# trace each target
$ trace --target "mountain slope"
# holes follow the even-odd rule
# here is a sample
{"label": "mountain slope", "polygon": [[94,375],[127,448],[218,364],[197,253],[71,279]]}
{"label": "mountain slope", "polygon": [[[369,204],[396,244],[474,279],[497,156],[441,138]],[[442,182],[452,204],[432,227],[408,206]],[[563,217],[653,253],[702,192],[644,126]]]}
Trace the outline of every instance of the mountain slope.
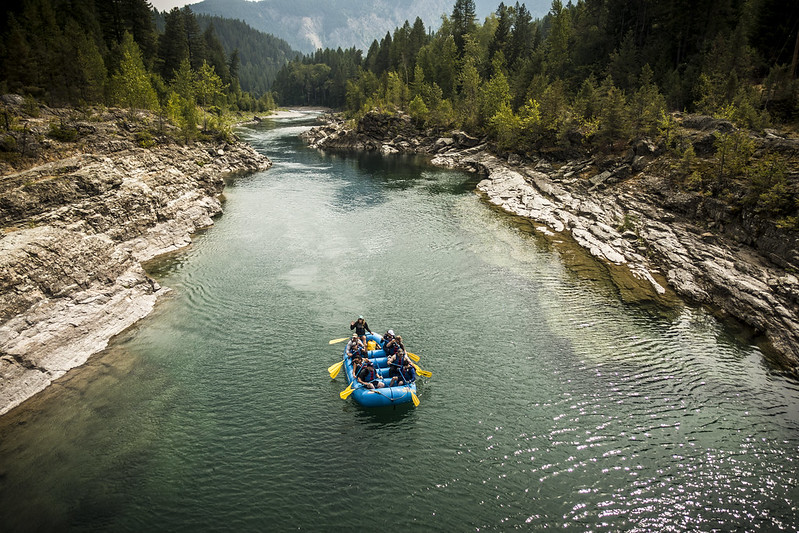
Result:
{"label": "mountain slope", "polygon": [[[254,28],[286,40],[294,49],[308,53],[320,48],[346,48],[355,47],[366,51],[373,40],[382,38],[387,31],[392,31],[407,20],[412,24],[417,16],[423,20],[427,28],[438,28],[443,14],[451,14],[455,0],[263,0],[257,3],[244,0],[205,0],[190,6],[194,12],[243,20]],[[478,21],[497,9],[500,0],[480,0],[475,3]],[[532,0],[527,5],[534,18],[542,16],[549,10],[549,0]],[[510,5],[516,2],[506,2]]]}
{"label": "mountain slope", "polygon": [[297,57],[299,53],[291,48],[285,40],[262,32],[253,28],[244,22],[220,17],[204,15],[197,15],[198,21],[203,30],[210,24],[214,25],[214,30],[228,57],[236,49],[239,53],[239,81],[242,89],[255,95],[260,96],[269,90],[278,71],[289,61]]}

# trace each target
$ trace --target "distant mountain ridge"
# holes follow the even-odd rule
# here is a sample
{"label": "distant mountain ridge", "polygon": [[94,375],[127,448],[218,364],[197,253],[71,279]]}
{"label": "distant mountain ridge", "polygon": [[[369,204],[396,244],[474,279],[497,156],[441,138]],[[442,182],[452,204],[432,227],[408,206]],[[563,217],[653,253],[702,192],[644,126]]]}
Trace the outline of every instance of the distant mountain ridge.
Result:
{"label": "distant mountain ridge", "polygon": [[[213,15],[242,20],[254,28],[284,39],[296,50],[309,53],[319,48],[358,48],[366,52],[374,39],[380,40],[387,31],[392,31],[407,20],[412,24],[417,16],[424,21],[426,28],[439,28],[442,14],[451,14],[455,0],[264,0],[257,2],[242,0],[205,0],[189,6],[195,13]],[[481,21],[498,7],[501,0],[476,0],[476,18]],[[525,3],[534,17],[542,17],[549,10],[550,0],[532,0]],[[509,1],[507,5],[516,4]]]}
{"label": "distant mountain ridge", "polygon": [[255,95],[259,96],[269,91],[277,73],[287,62],[298,57],[300,53],[291,48],[285,40],[275,36],[255,29],[243,21],[208,15],[198,14],[197,19],[203,31],[208,25],[213,24],[216,35],[229,56],[234,50],[238,50],[240,63],[238,74],[240,85],[242,89]]}

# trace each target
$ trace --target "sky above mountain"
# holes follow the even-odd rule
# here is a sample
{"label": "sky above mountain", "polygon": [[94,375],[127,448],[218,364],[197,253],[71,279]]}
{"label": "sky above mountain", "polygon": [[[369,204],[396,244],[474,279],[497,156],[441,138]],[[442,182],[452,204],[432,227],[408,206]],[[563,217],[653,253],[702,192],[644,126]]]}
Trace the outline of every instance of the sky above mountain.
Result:
{"label": "sky above mountain", "polygon": [[[189,4],[184,0],[151,0],[152,6],[161,11],[167,11],[173,8],[188,5],[196,12],[243,20],[254,28],[284,39],[296,49],[306,53],[311,52],[318,48],[348,48],[354,46],[366,51],[373,40],[380,40],[386,33],[403,24],[406,19],[412,23],[417,16],[421,17],[427,27],[435,29],[439,26],[442,14],[451,14],[455,0],[209,0]],[[496,10],[501,0],[475,0],[477,19],[481,21],[492,12]],[[543,17],[549,10],[552,0],[529,0],[524,2],[534,18]],[[507,1],[506,5],[513,5],[516,1]]]}
{"label": "sky above mountain", "polygon": [[184,0],[150,0],[150,2],[154,8],[161,12],[170,10],[175,7],[182,7],[191,3]]}

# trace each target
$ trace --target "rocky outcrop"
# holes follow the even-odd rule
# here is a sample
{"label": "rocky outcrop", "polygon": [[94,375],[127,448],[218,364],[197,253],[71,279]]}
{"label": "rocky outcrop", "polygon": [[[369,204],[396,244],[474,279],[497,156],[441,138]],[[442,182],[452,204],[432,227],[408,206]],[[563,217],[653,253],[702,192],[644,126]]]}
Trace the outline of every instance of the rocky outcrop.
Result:
{"label": "rocky outcrop", "polygon": [[[668,179],[648,170],[657,168],[661,149],[652,141],[640,138],[623,157],[599,162],[590,156],[556,164],[545,160],[511,154],[498,157],[496,148],[464,133],[408,132],[412,122],[406,117],[368,121],[366,127],[348,128],[345,122],[333,120],[304,134],[308,143],[316,148],[427,153],[435,165],[483,173],[485,177],[477,186],[489,202],[510,213],[531,219],[541,233],[567,235],[606,264],[624,298],[668,301],[671,291],[729,314],[767,336],[778,353],[784,367],[799,376],[799,280],[793,272],[799,271],[799,239],[795,232],[782,231],[765,221],[737,216],[702,195],[682,193],[670,186]],[[730,131],[732,124],[707,117],[685,117],[693,142],[702,148],[713,131]],[[795,141],[780,138],[762,140],[790,151],[799,147]],[[381,136],[382,123],[393,123],[393,130]]]}
{"label": "rocky outcrop", "polygon": [[136,131],[121,114],[85,123],[87,131],[74,155],[3,176],[0,180],[0,344],[0,414],[5,413],[105,347],[109,339],[148,314],[164,289],[146,275],[141,262],[189,244],[191,233],[210,225],[222,209],[219,198],[226,176],[268,168],[271,162],[248,146],[235,142],[207,142],[184,146],[167,141],[142,149],[136,141]]}

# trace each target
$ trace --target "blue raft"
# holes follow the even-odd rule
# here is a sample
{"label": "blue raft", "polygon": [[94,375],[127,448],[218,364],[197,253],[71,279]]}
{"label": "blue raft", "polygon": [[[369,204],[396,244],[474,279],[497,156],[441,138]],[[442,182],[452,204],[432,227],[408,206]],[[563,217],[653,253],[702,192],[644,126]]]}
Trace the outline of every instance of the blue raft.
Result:
{"label": "blue raft", "polygon": [[[378,389],[369,389],[360,384],[354,376],[352,365],[345,348],[343,354],[344,368],[349,386],[355,391],[351,394],[359,404],[368,407],[389,406],[412,402],[413,396],[416,392],[416,382],[407,385],[388,387],[391,380],[388,376],[388,367],[387,356],[382,349],[368,351],[368,358],[372,360],[379,375],[386,386]],[[378,346],[382,345],[382,337],[373,333],[367,335],[367,341],[372,340],[377,342]]]}

